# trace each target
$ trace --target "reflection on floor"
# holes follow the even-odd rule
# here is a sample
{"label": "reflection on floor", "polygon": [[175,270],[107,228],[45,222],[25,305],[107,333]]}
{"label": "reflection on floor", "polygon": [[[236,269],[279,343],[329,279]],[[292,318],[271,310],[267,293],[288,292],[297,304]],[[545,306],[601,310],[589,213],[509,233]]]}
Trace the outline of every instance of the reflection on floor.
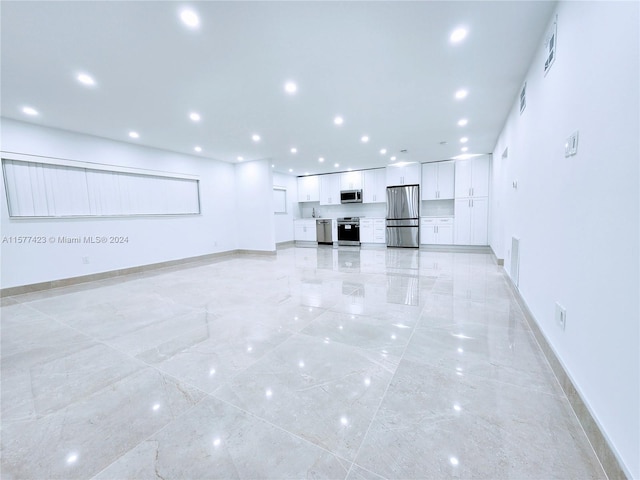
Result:
{"label": "reflection on floor", "polygon": [[2,310],[2,478],[267,478],[396,479],[469,477],[491,479],[605,478],[601,468],[505,282],[500,269],[487,254],[430,252],[404,249],[290,248],[279,251],[277,257],[239,256],[212,263],[160,271],[4,299]]}

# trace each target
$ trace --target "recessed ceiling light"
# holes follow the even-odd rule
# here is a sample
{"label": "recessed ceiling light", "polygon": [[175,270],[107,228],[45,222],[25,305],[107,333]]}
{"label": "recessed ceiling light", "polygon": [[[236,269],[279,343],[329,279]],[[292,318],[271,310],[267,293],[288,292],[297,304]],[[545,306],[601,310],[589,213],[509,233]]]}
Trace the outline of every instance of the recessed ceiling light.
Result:
{"label": "recessed ceiling light", "polygon": [[461,150],[462,152],[466,152],[468,151],[468,147],[462,147]]}
{"label": "recessed ceiling light", "polygon": [[334,124],[338,125],[342,125],[344,121],[344,119],[340,116],[336,116],[334,119]]}
{"label": "recessed ceiling light", "polygon": [[194,150],[197,152],[201,152],[202,150],[203,149],[199,146],[195,146],[197,147],[194,147]]}
{"label": "recessed ceiling light", "polygon": [[28,106],[26,106],[22,108],[22,112],[26,114],[31,116],[35,116],[39,115],[39,112],[33,108]]}
{"label": "recessed ceiling light", "polygon": [[180,14],[181,19],[188,27],[192,28],[196,28],[199,26],[200,22],[198,15],[194,11],[189,9],[184,9]]}
{"label": "recessed ceiling light", "polygon": [[396,160],[396,157],[394,156],[393,155],[390,159],[392,162]]}
{"label": "recessed ceiling light", "polygon": [[95,84],[95,80],[89,75],[84,73],[80,73],[77,77],[77,80],[81,83],[87,86],[94,86]]}
{"label": "recessed ceiling light", "polygon": [[461,119],[457,122],[458,126],[464,126],[468,124],[468,120],[463,118],[464,119]]}
{"label": "recessed ceiling light", "polygon": [[244,160],[242,156],[238,156],[237,159],[238,161],[242,161]]}
{"label": "recessed ceiling light", "polygon": [[197,122],[201,120],[201,115],[195,112],[191,112],[189,116],[192,121]]}
{"label": "recessed ceiling light", "polygon": [[261,137],[259,135],[255,134],[253,136],[252,134],[252,139],[255,143],[256,142],[260,141]]}
{"label": "recessed ceiling light", "polygon": [[468,95],[468,91],[464,89],[461,89],[455,92],[455,98],[458,99],[463,99]]}
{"label": "recessed ceiling light", "polygon": [[353,169],[351,168],[346,169],[349,171],[353,171]]}
{"label": "recessed ceiling light", "polygon": [[271,167],[274,168],[275,166],[275,164],[272,164]]}
{"label": "recessed ceiling light", "polygon": [[361,137],[361,141],[364,143],[367,143],[369,141],[369,137],[365,135]]}
{"label": "recessed ceiling light", "polygon": [[138,133],[134,131],[130,131],[129,133],[129,137],[137,139],[138,137],[139,139],[139,135]]}
{"label": "recessed ceiling light", "polygon": [[464,143],[468,142],[468,138],[466,137],[462,137],[461,139],[460,137],[460,142],[463,143]]}
{"label": "recessed ceiling light", "polygon": [[291,168],[290,167],[289,172],[293,172],[293,169]]}
{"label": "recessed ceiling light", "polygon": [[384,155],[385,154],[387,153],[387,149],[384,149],[384,148],[380,150],[380,154]]}
{"label": "recessed ceiling light", "polygon": [[297,148],[294,147],[290,149],[290,152],[293,154],[297,153]]}
{"label": "recessed ceiling light", "polygon": [[339,166],[339,163],[335,163],[334,166],[336,168],[340,167]]}
{"label": "recessed ceiling light", "polygon": [[297,92],[297,85],[293,82],[287,82],[284,87],[285,91],[290,94],[293,94]]}
{"label": "recessed ceiling light", "polygon": [[305,172],[304,175],[309,175],[309,172]]}
{"label": "recessed ceiling light", "polygon": [[324,162],[324,158],[323,157],[319,157],[318,161],[321,163]]}
{"label": "recessed ceiling light", "polygon": [[460,27],[459,27],[452,32],[450,36],[450,41],[453,43],[457,43],[461,41],[466,37],[468,32],[466,28]]}

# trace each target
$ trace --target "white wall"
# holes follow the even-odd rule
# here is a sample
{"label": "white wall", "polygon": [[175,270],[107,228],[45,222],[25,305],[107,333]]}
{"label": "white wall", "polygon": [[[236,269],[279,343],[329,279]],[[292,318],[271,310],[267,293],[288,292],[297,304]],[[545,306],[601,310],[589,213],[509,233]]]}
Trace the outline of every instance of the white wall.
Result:
{"label": "white wall", "polygon": [[[495,147],[492,171],[491,245],[509,272],[511,235],[521,237],[519,289],[544,333],[631,477],[640,479],[640,421],[639,294],[640,290],[639,179],[640,150],[638,141],[639,123],[639,4],[635,2],[565,2],[558,5],[557,57],[546,78],[543,73],[543,38],[527,77],[527,108],[521,116],[516,102]],[[577,156],[564,158],[564,139],[575,130],[580,130]],[[554,305],[557,300],[567,309],[566,331],[561,331],[554,321]],[[510,187],[513,180],[519,181],[517,190]],[[508,147],[508,157],[502,160],[502,152]]]}
{"label": "white wall", "polygon": [[[2,118],[1,122],[3,151],[114,165],[196,175],[200,177],[201,215],[180,217],[149,217],[78,219],[9,219],[3,180],[0,193],[2,237],[40,235],[51,237],[65,236],[116,235],[128,237],[130,243],[117,245],[59,244],[33,245],[1,243],[1,287],[5,288],[113,270],[236,249],[237,243],[235,224],[235,189],[236,179],[234,166],[229,164],[55,129],[46,128]],[[89,264],[83,264],[83,256],[89,256]]]}
{"label": "white wall", "polygon": [[270,163],[266,159],[257,161],[245,162],[235,165],[236,174],[237,224],[236,224],[238,244],[239,249],[262,251],[275,251],[275,230],[273,188],[273,175]]}
{"label": "white wall", "polygon": [[293,219],[300,217],[300,212],[299,205],[297,201],[297,178],[293,176],[274,172],[273,177],[273,186],[284,187],[286,190],[287,210],[286,214],[274,214],[275,226],[275,239],[276,243],[286,242],[294,240],[294,232]]}

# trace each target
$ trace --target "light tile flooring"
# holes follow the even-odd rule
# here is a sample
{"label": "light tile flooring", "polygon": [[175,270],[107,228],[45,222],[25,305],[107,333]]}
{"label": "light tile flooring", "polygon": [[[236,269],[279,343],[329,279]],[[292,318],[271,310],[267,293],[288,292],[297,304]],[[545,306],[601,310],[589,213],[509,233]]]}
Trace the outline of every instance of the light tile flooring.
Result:
{"label": "light tile flooring", "polygon": [[390,478],[581,479],[606,477],[533,337],[500,269],[488,254],[386,249],[286,248],[273,257],[244,256],[3,299],[2,314],[2,478],[162,478],[286,479],[293,478],[367,479]]}

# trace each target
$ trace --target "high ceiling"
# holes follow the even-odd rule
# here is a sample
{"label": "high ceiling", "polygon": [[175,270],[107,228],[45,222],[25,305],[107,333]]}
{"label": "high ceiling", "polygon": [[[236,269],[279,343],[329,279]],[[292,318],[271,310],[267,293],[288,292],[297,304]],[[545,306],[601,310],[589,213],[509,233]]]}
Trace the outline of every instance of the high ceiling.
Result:
{"label": "high ceiling", "polygon": [[[2,116],[43,125],[234,163],[267,158],[276,170],[297,175],[383,166],[395,161],[432,161],[456,157],[466,144],[469,153],[491,153],[510,107],[515,101],[534,53],[544,46],[544,33],[555,3],[543,1],[307,2],[167,2],[163,1],[17,2],[4,0],[1,5],[2,72],[1,83]],[[199,26],[191,29],[180,18],[186,7],[199,17]],[[450,34],[461,25],[469,32],[461,42],[451,43]],[[81,72],[92,76],[96,85],[85,86],[76,79]],[[456,100],[453,93],[462,88],[469,90],[466,99]],[[284,88],[288,80],[296,83],[297,91],[290,95]],[[25,105],[37,110],[37,116],[23,113]],[[197,123],[188,117],[193,111],[202,117]],[[345,120],[339,127],[333,123],[337,114]],[[129,131],[139,132],[138,139],[129,138]],[[457,124],[463,118],[469,121],[464,127]]]}

